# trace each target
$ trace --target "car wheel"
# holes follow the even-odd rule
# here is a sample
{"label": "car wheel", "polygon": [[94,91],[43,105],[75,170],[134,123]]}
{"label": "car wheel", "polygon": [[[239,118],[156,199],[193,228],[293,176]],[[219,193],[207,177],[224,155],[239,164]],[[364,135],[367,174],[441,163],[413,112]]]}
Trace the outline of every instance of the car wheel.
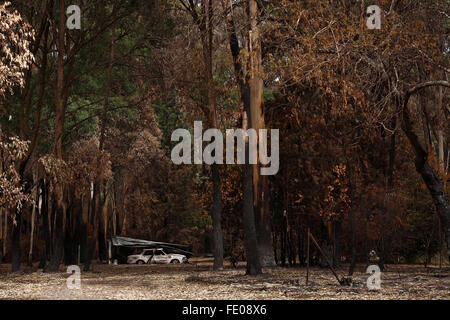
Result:
{"label": "car wheel", "polygon": [[143,262],[145,261],[140,260],[139,260],[135,263],[140,265],[145,263]]}
{"label": "car wheel", "polygon": [[170,262],[172,264],[179,264],[180,263],[179,260],[175,259]]}

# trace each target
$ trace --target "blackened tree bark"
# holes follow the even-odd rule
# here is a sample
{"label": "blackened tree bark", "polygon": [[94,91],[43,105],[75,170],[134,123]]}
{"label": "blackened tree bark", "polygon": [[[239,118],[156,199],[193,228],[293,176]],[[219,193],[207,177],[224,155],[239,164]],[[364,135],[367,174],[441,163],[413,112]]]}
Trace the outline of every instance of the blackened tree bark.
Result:
{"label": "blackened tree bark", "polygon": [[42,230],[44,245],[39,266],[38,269],[44,269],[47,263],[47,259],[50,251],[50,244],[48,212],[48,185],[43,181],[41,182],[42,198],[41,214],[42,224]]}
{"label": "blackened tree bark", "polygon": [[440,219],[446,241],[447,249],[447,256],[450,257],[450,203],[445,191],[443,182],[433,168],[428,162],[428,154],[419,141],[418,137],[414,131],[412,124],[408,107],[409,100],[412,95],[425,88],[433,86],[441,86],[450,87],[450,83],[446,81],[430,81],[415,86],[405,92],[402,98],[402,107],[403,123],[402,128],[406,135],[415,153],[415,166],[418,173],[420,174],[430,193],[436,208],[437,213]]}
{"label": "blackened tree bark", "polygon": [[20,246],[20,233],[22,222],[22,212],[16,212],[15,217],[16,224],[13,224],[12,236],[11,257],[12,258],[11,262],[12,266],[11,268],[12,272],[16,272],[20,270],[20,259],[21,255]]}
{"label": "blackened tree bark", "polygon": [[302,237],[302,233],[300,228],[297,228],[297,249],[299,260],[299,262],[300,266],[304,266],[306,265],[306,261],[304,251],[304,245]]}
{"label": "blackened tree bark", "polygon": [[222,201],[221,185],[218,165],[213,163],[211,170],[212,170],[213,184],[213,199],[212,220],[213,226],[214,248],[214,260],[213,269],[218,270],[223,269],[223,258],[224,256],[223,241],[221,223]]}
{"label": "blackened tree bark", "polygon": [[[253,174],[254,168],[248,164],[249,158],[248,138],[246,141],[246,163],[243,168],[243,210],[244,240],[247,263],[247,274],[252,275],[256,275],[262,272],[258,248],[258,243],[255,224],[254,203],[253,193],[254,191],[254,184]],[[232,53],[235,75],[237,82],[241,105],[242,113],[243,129],[246,130],[251,122],[250,117],[250,101],[251,91],[249,83],[249,76],[244,74],[242,62],[240,55],[241,48],[238,40],[233,17],[233,12],[232,3],[230,0],[231,10],[227,20],[228,31],[231,53]]]}
{"label": "blackened tree bark", "polygon": [[[64,263],[66,266],[76,264],[75,260],[74,243],[74,238],[69,229],[67,225],[66,226],[66,227],[64,239]],[[70,215],[69,214],[68,212],[66,216]]]}
{"label": "blackened tree bark", "polygon": [[107,259],[106,237],[106,235],[104,231],[105,226],[105,222],[103,214],[103,212],[99,212],[101,213],[98,216],[98,221],[99,225],[98,230],[98,251],[99,259],[102,261],[106,261]]}
{"label": "blackened tree bark", "polygon": [[86,248],[88,247],[87,240],[88,232],[87,228],[89,213],[89,204],[88,206],[89,200],[88,202],[89,197],[87,195],[83,195],[81,200],[82,204],[82,208],[80,212],[79,213],[79,233],[80,253],[80,257],[81,263],[86,263],[88,257],[87,254],[88,249]]}
{"label": "blackened tree bark", "polygon": [[351,277],[353,275],[356,263],[356,235],[355,224],[354,201],[354,186],[352,180],[352,176],[351,169],[349,161],[347,161],[347,165],[346,167],[349,189],[350,204],[349,215],[350,224],[351,240],[351,258],[348,275]]}
{"label": "blackened tree bark", "polygon": [[287,241],[286,230],[286,226],[285,219],[283,218],[281,234],[280,238],[281,238],[280,244],[281,250],[280,254],[281,266],[284,267],[285,267],[286,263],[286,256],[287,244],[286,246]]}
{"label": "blackened tree bark", "polygon": [[261,261],[261,265],[265,267],[272,267],[276,266],[273,249],[272,234],[272,227],[271,229],[272,220],[270,215],[269,200],[269,194],[268,181],[267,176],[262,176],[259,181],[260,187],[259,185],[257,197],[258,196],[260,201],[257,201],[255,209],[256,215],[257,236],[258,242],[258,248]]}
{"label": "blackened tree bark", "polygon": [[34,197],[35,202],[32,206],[31,215],[31,219],[30,242],[28,255],[27,264],[28,266],[32,266],[33,262],[33,254],[34,238],[35,220],[36,214],[37,204],[39,200],[39,189],[36,185],[38,181],[36,181],[37,179],[35,173],[33,173],[33,184],[35,184],[35,186],[33,189],[32,193]]}
{"label": "blackened tree bark", "polygon": [[54,217],[55,221],[54,228],[52,231],[51,252],[49,264],[44,268],[44,272],[59,272],[59,266],[62,260],[64,252],[64,238],[63,215],[65,214],[64,210],[61,206],[57,205],[56,200],[52,206],[54,213]]}
{"label": "blackened tree bark", "polygon": [[[265,129],[265,123],[263,105],[263,80],[264,70],[262,66],[262,51],[261,28],[260,15],[257,0],[249,0],[248,17],[249,21],[248,50],[250,57],[249,63],[250,67],[249,81],[250,87],[250,102],[249,119],[250,127],[256,130]],[[269,207],[269,194],[267,176],[260,176],[260,165],[257,164],[253,166],[253,179],[254,199],[257,233],[259,254],[262,266],[267,267],[271,267],[276,266],[273,254],[273,246],[271,236],[271,217]],[[258,148],[264,148],[263,141],[258,140]],[[260,160],[265,163],[265,158]]]}
{"label": "blackened tree bark", "polygon": [[2,264],[3,258],[3,240],[4,242],[3,235],[3,209],[0,208],[0,265]]}
{"label": "blackened tree bark", "polygon": [[99,195],[99,184],[94,182],[93,198],[90,204],[91,213],[89,218],[89,222],[92,227],[91,237],[87,236],[86,257],[84,263],[84,271],[90,271],[91,267],[91,263],[94,256],[96,247],[98,231],[97,229],[98,225],[96,222],[98,213],[98,208],[97,204]]}
{"label": "blackened tree bark", "polygon": [[333,222],[333,233],[334,237],[333,241],[334,245],[333,250],[333,259],[332,263],[334,268],[336,268],[340,266],[340,262],[341,244],[342,223],[339,219]]}
{"label": "blackened tree bark", "polygon": [[[64,242],[64,265],[73,265],[77,264],[77,253],[78,241],[77,232],[78,234],[77,216],[76,212],[79,212],[80,208],[79,200],[74,197],[68,202],[68,206],[65,212],[66,221],[65,225]],[[70,190],[69,194],[72,196],[74,195],[74,190]]]}
{"label": "blackened tree bark", "polygon": [[[245,163],[243,170],[243,218],[244,232],[246,255],[247,262],[246,271],[247,275],[257,275],[262,273],[260,261],[256,233],[253,200],[253,190],[252,186],[253,176],[252,178],[253,169],[251,165]],[[248,157],[248,145],[246,148]]]}

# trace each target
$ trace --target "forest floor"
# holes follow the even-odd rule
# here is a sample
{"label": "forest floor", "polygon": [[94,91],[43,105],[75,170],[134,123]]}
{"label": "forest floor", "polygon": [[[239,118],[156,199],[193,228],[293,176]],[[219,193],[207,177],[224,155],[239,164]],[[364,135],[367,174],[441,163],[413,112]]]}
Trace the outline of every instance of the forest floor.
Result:
{"label": "forest floor", "polygon": [[[440,270],[436,267],[425,268],[418,265],[389,265],[387,269],[381,276],[381,289],[373,292],[367,288],[366,282],[369,275],[365,273],[365,265],[358,266],[354,275],[352,286],[341,286],[327,268],[311,268],[309,285],[305,285],[306,268],[283,268],[265,269],[263,275],[255,277],[245,275],[245,268],[243,264],[236,269],[229,267],[222,271],[212,273],[212,260],[192,259],[193,264],[185,265],[110,265],[94,264],[92,272],[81,272],[81,289],[68,289],[66,283],[69,276],[62,268],[60,273],[45,274],[30,268],[14,274],[10,273],[8,265],[0,265],[0,299],[62,299],[66,300],[77,299],[87,300],[96,299],[149,299],[153,300],[164,299],[203,299],[207,300],[220,299],[273,299],[277,300],[292,299],[441,299],[450,300],[450,267],[444,267]],[[337,271],[341,277],[346,274],[346,267]]]}

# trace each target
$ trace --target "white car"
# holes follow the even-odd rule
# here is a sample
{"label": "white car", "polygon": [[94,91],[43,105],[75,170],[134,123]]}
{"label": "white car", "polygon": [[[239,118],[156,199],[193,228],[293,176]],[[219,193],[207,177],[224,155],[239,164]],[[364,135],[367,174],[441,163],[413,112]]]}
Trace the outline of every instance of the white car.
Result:
{"label": "white car", "polygon": [[131,255],[127,257],[127,264],[148,264],[152,263],[163,264],[178,264],[187,262],[187,256],[180,254],[166,254],[163,249],[160,248],[156,249],[145,249],[141,254]]}

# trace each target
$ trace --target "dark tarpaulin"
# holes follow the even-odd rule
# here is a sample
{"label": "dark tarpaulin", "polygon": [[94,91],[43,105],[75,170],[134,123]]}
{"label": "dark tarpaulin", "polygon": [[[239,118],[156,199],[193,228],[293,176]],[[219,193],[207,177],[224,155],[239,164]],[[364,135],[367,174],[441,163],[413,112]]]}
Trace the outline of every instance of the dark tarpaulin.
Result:
{"label": "dark tarpaulin", "polygon": [[192,246],[177,244],[151,241],[138,239],[128,238],[129,237],[112,236],[112,245],[118,247],[141,247],[145,248],[150,247],[157,247],[170,249],[174,250],[179,251],[187,255],[191,256],[194,254],[190,251]]}

